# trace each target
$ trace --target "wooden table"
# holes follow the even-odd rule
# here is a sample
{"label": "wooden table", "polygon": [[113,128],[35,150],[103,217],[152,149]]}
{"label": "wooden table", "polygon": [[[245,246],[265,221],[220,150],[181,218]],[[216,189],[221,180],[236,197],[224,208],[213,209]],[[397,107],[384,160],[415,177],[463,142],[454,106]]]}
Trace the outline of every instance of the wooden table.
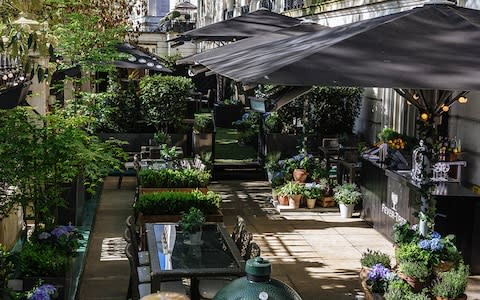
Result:
{"label": "wooden table", "polygon": [[191,278],[190,294],[192,300],[200,299],[198,292],[198,278],[203,277],[235,276],[239,277],[244,275],[244,269],[245,263],[241,256],[239,251],[227,232],[224,227],[223,223],[207,223],[203,226],[202,233],[202,245],[189,245],[183,233],[174,223],[146,223],[146,229],[147,241],[150,258],[152,291],[159,291],[162,280],[172,280],[184,278]]}

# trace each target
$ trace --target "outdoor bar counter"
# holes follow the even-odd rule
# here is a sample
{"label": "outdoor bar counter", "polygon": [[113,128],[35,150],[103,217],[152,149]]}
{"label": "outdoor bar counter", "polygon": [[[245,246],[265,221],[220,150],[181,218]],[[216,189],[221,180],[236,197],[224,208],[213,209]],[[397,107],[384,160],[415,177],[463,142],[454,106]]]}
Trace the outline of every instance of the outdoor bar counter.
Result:
{"label": "outdoor bar counter", "polygon": [[[387,169],[384,165],[377,162],[362,158],[361,179],[361,188],[363,195],[363,202],[362,217],[378,231],[388,239],[392,241],[392,226],[397,222],[408,221],[412,224],[417,224],[418,220],[412,214],[419,211],[420,203],[420,190],[418,185],[410,179],[409,171],[398,171]],[[471,274],[480,274],[480,195],[476,194],[459,183],[438,183],[435,188],[434,195],[436,202],[435,230],[443,235],[455,234],[457,247],[461,251],[466,263],[470,264]]]}

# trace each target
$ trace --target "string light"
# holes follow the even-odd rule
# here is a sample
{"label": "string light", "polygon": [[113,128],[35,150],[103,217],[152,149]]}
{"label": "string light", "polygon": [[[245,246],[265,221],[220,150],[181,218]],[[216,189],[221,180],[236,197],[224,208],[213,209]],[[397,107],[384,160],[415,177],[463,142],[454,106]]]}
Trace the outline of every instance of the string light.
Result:
{"label": "string light", "polygon": [[409,105],[413,104],[411,102],[407,100],[407,104]]}
{"label": "string light", "polygon": [[416,94],[413,94],[412,97],[414,100],[418,100],[419,98],[420,97]]}
{"label": "string light", "polygon": [[421,119],[425,121],[428,120],[429,116],[427,113],[422,113],[420,116]]}
{"label": "string light", "polygon": [[462,96],[458,98],[458,102],[462,104],[463,104],[467,103],[468,99],[466,97]]}
{"label": "string light", "polygon": [[449,106],[447,105],[443,105],[442,108],[443,113],[444,112],[448,112],[449,110]]}

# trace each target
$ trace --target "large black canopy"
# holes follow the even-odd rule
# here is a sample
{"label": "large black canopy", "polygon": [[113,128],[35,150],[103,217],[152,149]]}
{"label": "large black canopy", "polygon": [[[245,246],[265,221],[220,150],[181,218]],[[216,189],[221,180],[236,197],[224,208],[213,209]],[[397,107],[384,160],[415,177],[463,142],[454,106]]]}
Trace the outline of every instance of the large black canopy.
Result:
{"label": "large black canopy", "polygon": [[229,59],[230,53],[237,51],[246,50],[253,47],[254,48],[260,45],[283,39],[301,35],[306,33],[310,33],[322,30],[328,27],[314,23],[301,22],[299,24],[286,28],[256,36],[240,40],[221,47],[210,49],[206,51],[177,61],[177,64],[201,64],[209,62],[211,63],[216,62],[220,62]]}
{"label": "large black canopy", "polygon": [[124,60],[118,60],[114,62],[115,66],[120,68],[137,69],[146,69],[160,72],[171,73],[172,71],[165,66],[163,59],[147,51],[142,50],[129,43],[124,43],[117,45],[117,51],[130,55]]}
{"label": "large black canopy", "polygon": [[256,11],[199,28],[185,32],[180,37],[175,39],[174,41],[183,41],[187,40],[204,41],[233,41],[266,33],[293,26],[300,23],[302,20],[278,14],[262,8]]}
{"label": "large black canopy", "polygon": [[221,62],[206,62],[204,65],[215,72],[244,83],[267,83],[281,85],[303,86],[308,85],[382,87],[429,89],[480,90],[480,56],[478,50],[480,46],[480,11],[444,4],[429,4],[406,11],[342,26],[319,31],[260,45],[254,48],[232,51],[229,55],[229,59]]}

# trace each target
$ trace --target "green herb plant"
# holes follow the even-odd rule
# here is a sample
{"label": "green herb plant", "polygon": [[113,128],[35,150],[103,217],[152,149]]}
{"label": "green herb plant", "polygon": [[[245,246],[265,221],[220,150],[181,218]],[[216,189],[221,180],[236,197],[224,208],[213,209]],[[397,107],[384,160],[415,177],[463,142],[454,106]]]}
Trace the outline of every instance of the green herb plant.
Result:
{"label": "green herb plant", "polygon": [[382,252],[377,250],[367,249],[366,251],[362,253],[362,258],[361,256],[360,262],[363,267],[367,267],[370,268],[379,263],[389,269],[391,268],[390,257],[386,254]]}
{"label": "green herb plant", "polygon": [[443,272],[438,275],[439,278],[434,282],[432,289],[432,294],[436,296],[442,297],[446,299],[454,299],[458,297],[464,293],[466,289],[468,281],[469,272],[469,268],[464,263],[460,263],[458,267],[447,272]]}
{"label": "green herb plant", "polygon": [[358,190],[357,186],[355,184],[351,183],[345,183],[343,184],[338,186],[333,189],[334,193],[334,199],[337,203],[346,204],[344,205],[356,204],[360,202],[361,198],[361,194]]}
{"label": "green herb plant", "polygon": [[180,222],[179,220],[179,225],[182,229],[184,232],[193,233],[200,231],[202,226],[205,222],[205,217],[202,211],[199,209],[195,207],[191,207],[188,211],[189,212],[182,212]]}
{"label": "green herb plant", "polygon": [[420,282],[424,282],[427,281],[431,274],[431,268],[428,266],[424,264],[418,263],[414,261],[406,261],[399,264],[399,272],[400,272],[409,277],[413,277],[420,281]]}

